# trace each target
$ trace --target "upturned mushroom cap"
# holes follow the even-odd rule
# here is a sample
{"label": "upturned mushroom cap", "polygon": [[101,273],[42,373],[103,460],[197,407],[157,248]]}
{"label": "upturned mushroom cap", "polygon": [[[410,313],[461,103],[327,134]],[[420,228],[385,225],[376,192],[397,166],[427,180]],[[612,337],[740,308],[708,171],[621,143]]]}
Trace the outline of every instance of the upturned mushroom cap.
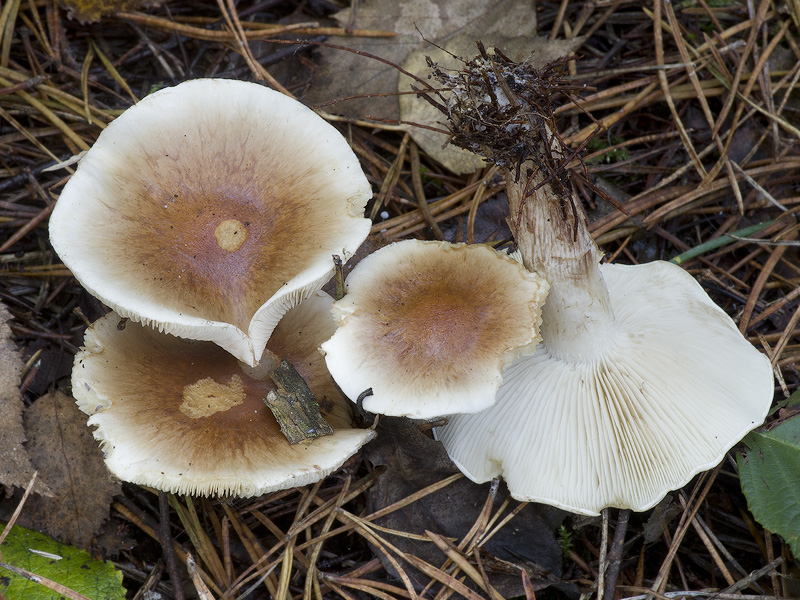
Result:
{"label": "upturned mushroom cap", "polygon": [[363,216],[364,205],[371,196],[370,187],[353,152],[336,129],[300,103],[258,84],[201,78],[153,93],[121,115],[103,131],[64,189],[50,220],[50,237],[55,250],[85,288],[122,315],[184,338],[213,341],[250,365],[256,364],[274,327],[286,311],[324,284],[333,272],[332,254],[340,254],[346,260],[367,236],[370,224]]}
{"label": "upturned mushroom cap", "polygon": [[85,347],[77,354],[73,374],[73,393],[80,408],[87,414],[106,455],[106,465],[120,479],[179,494],[252,496],[318,481],[337,468],[375,435],[372,431],[351,428],[350,404],[337,390],[317,349],[320,342],[331,335],[335,327],[330,314],[331,298],[319,292],[285,314],[268,345],[278,356],[288,358],[313,390],[325,419],[335,428],[335,434],[290,446],[263,400],[275,385],[248,377],[235,358],[212,343],[187,341],[160,333],[136,323],[123,321],[112,312],[93,324],[86,332]]}
{"label": "upturned mushroom cap", "polygon": [[373,393],[362,401],[365,409],[373,413],[427,419],[456,412],[467,413],[480,411],[494,403],[495,393],[503,380],[502,369],[519,355],[532,352],[540,340],[541,308],[548,291],[548,283],[516,262],[486,246],[408,240],[386,246],[360,262],[347,278],[347,295],[332,306],[339,327],[335,335],[322,346],[330,372],[345,394],[354,401],[369,387]]}
{"label": "upturned mushroom cap", "polygon": [[502,474],[514,499],[551,504],[580,514],[595,515],[605,506],[645,510],[656,504],[668,491],[685,485],[695,474],[715,466],[738,440],[764,420],[774,393],[771,363],[741,335],[730,318],[710,300],[699,284],[681,268],[663,261],[636,266],[601,264],[614,318],[590,353],[577,348],[539,346],[535,354],[521,358],[506,370],[496,405],[479,414],[453,416],[445,427],[435,430],[453,460],[470,479],[480,483]]}

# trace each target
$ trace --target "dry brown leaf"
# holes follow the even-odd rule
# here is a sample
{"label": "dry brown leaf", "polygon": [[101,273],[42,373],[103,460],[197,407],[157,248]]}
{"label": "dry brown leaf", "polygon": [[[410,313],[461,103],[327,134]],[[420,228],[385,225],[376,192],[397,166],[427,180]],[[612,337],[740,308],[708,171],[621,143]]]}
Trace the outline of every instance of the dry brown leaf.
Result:
{"label": "dry brown leaf", "polygon": [[78,409],[73,399],[58,391],[39,398],[26,412],[24,420],[28,442],[27,446],[31,461],[54,494],[54,498],[29,498],[19,522],[24,526],[46,531],[52,536],[84,549],[90,549],[94,537],[108,518],[110,504],[114,495],[121,493],[121,486],[111,475],[105,465],[100,451],[86,422],[86,415]]}
{"label": "dry brown leaf", "polygon": [[69,17],[77,20],[81,23],[86,23],[98,21],[101,17],[110,15],[119,11],[128,11],[137,10],[148,7],[154,7],[160,5],[163,0],[60,0],[59,4],[68,10]]}
{"label": "dry brown leaf", "polygon": [[[25,437],[22,420],[24,406],[19,391],[20,375],[23,364],[16,347],[10,337],[10,328],[6,322],[12,318],[4,305],[0,304],[0,416],[0,484],[12,487],[24,488],[32,478],[34,470],[24,445]],[[40,477],[33,490],[40,494],[51,494]]]}

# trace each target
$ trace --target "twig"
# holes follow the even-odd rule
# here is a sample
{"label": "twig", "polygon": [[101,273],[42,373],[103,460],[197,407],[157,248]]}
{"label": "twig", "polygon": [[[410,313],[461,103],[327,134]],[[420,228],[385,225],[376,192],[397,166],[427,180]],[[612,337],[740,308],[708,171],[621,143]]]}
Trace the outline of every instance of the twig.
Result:
{"label": "twig", "polygon": [[598,564],[598,574],[596,582],[597,592],[597,600],[603,600],[605,587],[605,575],[608,565],[607,554],[609,519],[609,508],[604,508],[601,512],[602,523],[601,528],[601,535],[600,552]]}
{"label": "twig", "polygon": [[178,573],[177,563],[174,551],[169,521],[169,503],[167,493],[163,491],[159,491],[159,537],[167,566],[174,595],[176,600],[185,600],[181,579]]}
{"label": "twig", "polygon": [[619,511],[617,524],[614,537],[611,548],[608,554],[608,568],[606,574],[606,582],[602,597],[602,600],[613,600],[620,571],[623,555],[625,537],[631,512],[630,508]]}

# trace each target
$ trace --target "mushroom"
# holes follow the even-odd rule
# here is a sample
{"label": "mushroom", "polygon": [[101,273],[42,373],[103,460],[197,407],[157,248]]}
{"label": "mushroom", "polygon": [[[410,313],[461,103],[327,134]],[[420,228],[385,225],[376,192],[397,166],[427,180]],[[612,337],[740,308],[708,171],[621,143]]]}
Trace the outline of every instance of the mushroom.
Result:
{"label": "mushroom", "polygon": [[[513,498],[550,504],[578,513],[594,515],[607,506],[643,511],[655,505],[668,491],[685,485],[694,475],[717,464],[737,441],[764,420],[774,395],[771,363],[742,336],[731,319],[715,304],[693,278],[676,265],[660,261],[636,266],[600,264],[601,253],[586,228],[580,205],[563,170],[565,159],[551,125],[554,121],[549,102],[559,82],[524,64],[485,54],[466,65],[467,74],[448,83],[476,85],[493,80],[500,88],[487,92],[471,89],[452,94],[460,100],[477,99],[473,105],[453,106],[452,128],[478,120],[486,125],[475,142],[491,160],[505,167],[512,227],[525,266],[546,278],[551,286],[542,314],[542,343],[534,354],[521,357],[507,369],[495,405],[476,415],[456,415],[435,433],[452,459],[470,479],[480,483],[503,474]],[[496,100],[502,94],[507,102],[498,108]],[[464,130],[459,133],[468,143],[471,132]]]}
{"label": "mushroom", "polygon": [[[586,290],[586,300],[606,292],[605,315],[580,302],[578,294],[549,295],[545,306],[542,329],[543,343],[533,355],[522,357],[507,369],[494,406],[476,415],[453,415],[446,426],[435,430],[451,458],[471,480],[482,483],[502,474],[515,499],[542,502],[578,513],[594,515],[607,506],[645,510],[655,505],[668,491],[684,486],[695,474],[717,465],[731,446],[764,420],[774,392],[770,362],[740,335],[732,320],[714,304],[691,276],[674,264],[659,261],[637,266],[606,264],[594,268],[604,288]],[[553,290],[565,280],[556,275]]]}
{"label": "mushroom", "polygon": [[350,256],[366,237],[371,224],[362,211],[372,192],[355,155],[335,128],[297,101],[255,83],[201,78],[153,93],[119,116],[99,136],[64,189],[50,219],[50,236],[54,249],[84,287],[119,314],[177,336],[215,342],[247,364],[256,365],[276,323],[287,310],[324,285],[333,273],[332,254]]}
{"label": "mushroom", "polygon": [[98,426],[93,435],[101,442],[108,468],[120,479],[170,492],[187,494],[251,496],[315,482],[332,472],[375,435],[372,431],[351,427],[351,404],[336,389],[317,346],[336,329],[329,310],[333,299],[319,291],[284,315],[268,345],[273,354],[289,359],[314,392],[323,414],[336,433],[290,446],[263,400],[275,387],[270,381],[251,378],[252,371],[213,343],[182,340],[136,323],[122,320],[113,312],[96,321],[86,332],[85,347],[77,354],[73,371],[73,393],[80,408],[90,416],[88,424]]}
{"label": "mushroom", "polygon": [[347,294],[332,306],[338,330],[322,347],[329,370],[344,393],[353,401],[370,387],[372,393],[363,400],[365,410],[386,415],[428,419],[457,412],[478,412],[494,403],[495,394],[502,381],[502,369],[519,355],[532,353],[539,340],[540,310],[549,286],[539,275],[526,271],[518,262],[486,246],[407,240],[384,247],[360,262],[347,277]]}

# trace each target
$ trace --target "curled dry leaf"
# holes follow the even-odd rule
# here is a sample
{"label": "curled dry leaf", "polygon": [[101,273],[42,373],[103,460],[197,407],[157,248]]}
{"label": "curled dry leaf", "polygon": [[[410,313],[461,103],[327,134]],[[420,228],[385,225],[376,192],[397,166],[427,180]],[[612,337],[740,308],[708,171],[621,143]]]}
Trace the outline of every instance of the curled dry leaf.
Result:
{"label": "curled dry leaf", "polygon": [[[343,27],[394,31],[398,35],[393,38],[369,38],[331,37],[327,42],[374,54],[425,78],[428,70],[425,61],[425,54],[441,53],[436,46],[469,56],[474,54],[474,40],[481,39],[488,46],[496,46],[524,60],[534,49],[533,42],[536,32],[536,15],[533,6],[525,0],[463,0],[456,2],[445,0],[410,0],[398,3],[394,0],[369,0],[358,4],[355,15],[350,8],[337,13],[336,18]],[[316,71],[312,89],[304,101],[312,105],[360,94],[389,94],[409,89],[410,80],[389,64],[333,48],[322,48],[322,67]],[[373,116],[388,119],[421,120],[403,104],[424,105],[425,101],[391,95],[350,100],[325,109],[354,118]],[[449,145],[444,147],[445,136],[432,140],[424,129],[410,128],[412,137],[437,160],[458,174],[472,172],[484,164],[479,157]],[[434,125],[439,118],[428,119],[423,120]]]}
{"label": "curled dry leaf", "polygon": [[57,391],[38,399],[26,412],[24,422],[31,461],[43,480],[53,492],[53,498],[29,497],[19,522],[23,526],[47,531],[50,536],[89,551],[93,544],[93,539],[109,516],[109,506],[114,495],[121,493],[121,486],[105,466],[101,452],[93,438],[91,429],[86,425],[86,417],[77,406],[74,399]]}
{"label": "curled dry leaf", "polygon": [[[0,304],[0,414],[4,415],[0,421],[0,483],[6,486],[24,488],[29,482],[33,474],[34,470],[24,445],[25,437],[22,420],[24,406],[18,389],[21,372],[23,365],[18,352],[10,337],[10,328],[6,322],[12,318],[4,305]],[[49,488],[40,480],[35,483],[34,491],[40,494],[50,495]]]}

